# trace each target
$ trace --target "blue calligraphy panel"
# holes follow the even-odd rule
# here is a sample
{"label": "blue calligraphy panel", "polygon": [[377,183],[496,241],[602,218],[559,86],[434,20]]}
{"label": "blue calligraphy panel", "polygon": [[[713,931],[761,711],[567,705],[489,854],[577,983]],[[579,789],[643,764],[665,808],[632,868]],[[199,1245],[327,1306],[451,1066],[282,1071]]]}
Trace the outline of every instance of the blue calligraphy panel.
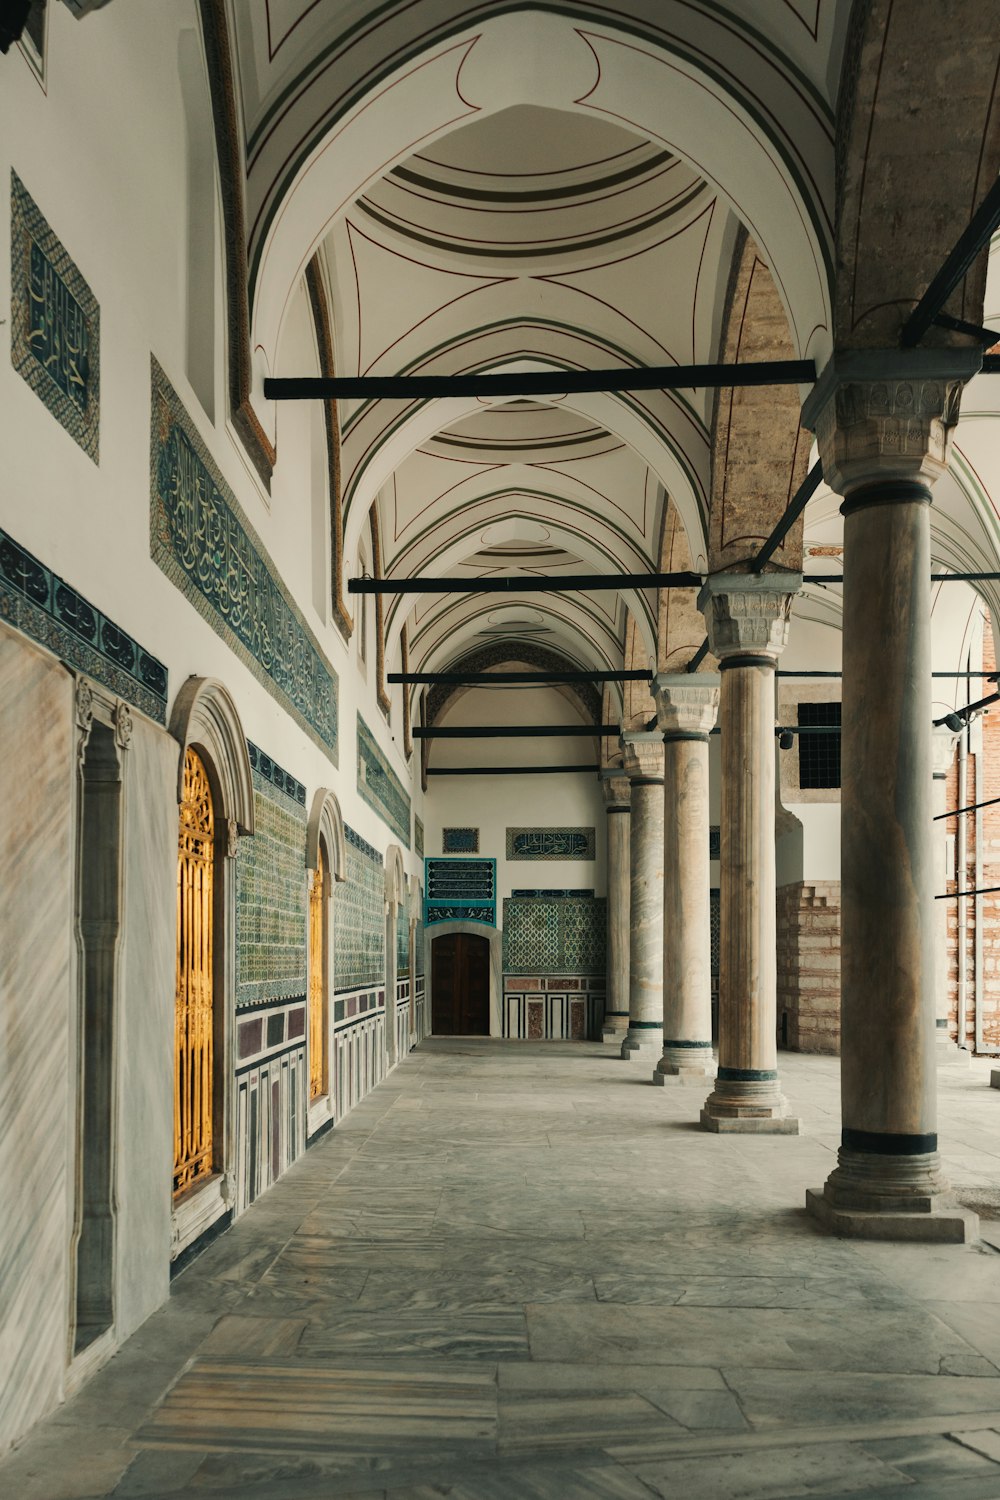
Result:
{"label": "blue calligraphy panel", "polygon": [[369,727],[359,713],[357,723],[358,791],[362,798],[374,809],[401,841],[406,848],[410,848],[411,801],[399,779],[388,764]]}
{"label": "blue calligraphy panel", "polygon": [[12,363],[54,416],[96,464],[99,454],[99,307],[90,288],[15,172],[11,173],[12,241]]}
{"label": "blue calligraphy panel", "polygon": [[595,828],[534,827],[530,828],[506,828],[506,856],[508,860],[595,860]]}
{"label": "blue calligraphy panel", "polygon": [[430,859],[425,859],[425,920],[428,925],[437,922],[455,920],[473,921],[495,926],[496,908],[496,861],[492,859]]}
{"label": "blue calligraphy panel", "polygon": [[154,357],[152,361],[151,508],[151,556],[248,667],[337,765],[338,753],[338,680],[269,558],[201,442],[179,398]]}

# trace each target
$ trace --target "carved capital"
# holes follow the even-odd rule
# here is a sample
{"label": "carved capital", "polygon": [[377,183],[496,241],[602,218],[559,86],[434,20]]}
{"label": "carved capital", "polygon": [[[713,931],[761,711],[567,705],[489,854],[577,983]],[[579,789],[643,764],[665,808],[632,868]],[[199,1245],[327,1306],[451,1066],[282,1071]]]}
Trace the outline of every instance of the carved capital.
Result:
{"label": "carved capital", "polygon": [[720,693],[719,680],[716,674],[661,673],[654,679],[653,690],[659,728],[666,735],[709,735],[716,722]]}
{"label": "carved capital", "polygon": [[641,782],[649,779],[662,781],[664,774],[664,748],[662,735],[655,731],[628,731],[622,738],[624,768],[631,782]]}
{"label": "carved capital", "polygon": [[630,794],[631,786],[628,776],[623,769],[608,769],[601,773],[602,786],[606,807],[609,811],[613,809],[628,808],[630,804]]}
{"label": "carved capital", "polygon": [[935,779],[944,779],[950,771],[954,757],[956,744],[962,731],[951,730],[945,725],[934,725],[932,732],[932,771]]}
{"label": "carved capital", "polygon": [[118,746],[123,749],[130,745],[133,731],[133,722],[129,706],[122,700],[118,700],[114,710],[115,735]]}
{"label": "carved capital", "polygon": [[76,680],[75,707],[75,716],[77,726],[85,736],[89,735],[93,717],[93,693],[89,682],[81,677]]}
{"label": "carved capital", "polygon": [[947,466],[952,429],[957,425],[962,389],[981,364],[981,352],[953,349],[849,351],[836,354],[826,367],[803,408],[803,424],[815,432],[827,485],[845,497],[859,487],[882,481],[912,481],[930,487]]}
{"label": "carved capital", "polygon": [[226,818],[226,858],[235,858],[238,850],[239,828],[237,821],[233,818]]}
{"label": "carved capital", "polygon": [[776,660],[787,643],[791,603],[801,585],[801,574],[758,574],[714,574],[708,579],[699,594],[698,603],[704,613],[711,652],[719,659],[740,655],[766,656]]}

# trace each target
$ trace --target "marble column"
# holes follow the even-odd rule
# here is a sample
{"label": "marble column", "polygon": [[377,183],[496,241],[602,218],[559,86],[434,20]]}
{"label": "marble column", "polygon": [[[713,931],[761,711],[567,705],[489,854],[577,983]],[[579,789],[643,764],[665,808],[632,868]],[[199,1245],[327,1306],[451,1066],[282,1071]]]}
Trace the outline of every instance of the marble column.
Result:
{"label": "marble column", "polygon": [[[944,725],[935,725],[932,731],[932,825],[934,884],[935,895],[945,891],[947,878],[946,844],[948,823],[941,815],[949,811],[947,796],[947,777],[953,763],[958,734]],[[949,901],[935,900],[935,941],[936,1053],[938,1066],[959,1063],[968,1065],[971,1060],[969,1051],[960,1047],[949,1035],[950,1006],[949,997],[948,927]]]}
{"label": "marble column", "polygon": [[962,1241],[977,1235],[977,1217],[953,1203],[941,1171],[936,1124],[936,953],[932,821],[930,630],[930,485],[947,464],[949,431],[957,420],[962,386],[979,359],[959,350],[867,351],[834,356],[806,404],[802,419],[816,430],[826,481],[845,497],[842,754],[842,1139],[837,1165],[822,1190],[807,1192],[807,1208],[835,1233],[869,1238]]}
{"label": "marble column", "polygon": [[711,649],[721,662],[720,715],[722,763],[720,836],[721,846],[719,1016],[719,1055],[715,1086],[700,1114],[703,1128],[718,1133],[798,1133],[799,1121],[789,1116],[777,1073],[776,1008],[777,1004],[775,848],[775,664],[787,640],[791,603],[802,576],[785,572],[759,575],[722,573],[711,576],[698,597],[706,618]]}
{"label": "marble column", "polygon": [[715,1075],[711,1022],[710,812],[708,752],[709,736],[718,712],[719,677],[709,673],[658,674],[654,687],[658,724],[664,739],[664,939],[662,1055],[653,1071],[653,1083],[702,1084]]}
{"label": "marble column", "polygon": [[628,1030],[621,1047],[622,1058],[655,1061],[661,1053],[663,974],[663,741],[659,731],[631,731],[622,736],[625,769],[629,776],[631,809],[630,826],[629,996]]}
{"label": "marble column", "polygon": [[630,852],[630,782],[623,768],[610,768],[601,773],[607,816],[607,895],[608,929],[606,1005],[602,1036],[603,1043],[620,1046],[628,1030],[629,1012]]}

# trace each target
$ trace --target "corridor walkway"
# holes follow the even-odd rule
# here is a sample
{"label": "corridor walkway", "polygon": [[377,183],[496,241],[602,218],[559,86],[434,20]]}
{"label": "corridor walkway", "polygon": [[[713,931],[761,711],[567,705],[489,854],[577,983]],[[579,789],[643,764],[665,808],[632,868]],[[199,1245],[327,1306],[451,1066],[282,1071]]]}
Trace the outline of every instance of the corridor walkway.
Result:
{"label": "corridor walkway", "polygon": [[[980,1247],[862,1245],[823,1238],[801,1209],[805,1187],[823,1184],[838,1134],[836,1062],[783,1055],[785,1085],[809,1132],[798,1138],[717,1138],[695,1128],[700,1093],[662,1089],[596,1045],[429,1041],[174,1284],[173,1298],[90,1384],[0,1466],[0,1495],[25,1500],[196,1496],[201,1500],[332,1500],[388,1495],[394,1500],[587,1500],[753,1500],[814,1495],[992,1500],[1000,1495],[1000,1223],[984,1218]],[[975,1205],[997,1203],[1000,1180],[1000,1097],[980,1064],[942,1077],[942,1130],[950,1175]]]}

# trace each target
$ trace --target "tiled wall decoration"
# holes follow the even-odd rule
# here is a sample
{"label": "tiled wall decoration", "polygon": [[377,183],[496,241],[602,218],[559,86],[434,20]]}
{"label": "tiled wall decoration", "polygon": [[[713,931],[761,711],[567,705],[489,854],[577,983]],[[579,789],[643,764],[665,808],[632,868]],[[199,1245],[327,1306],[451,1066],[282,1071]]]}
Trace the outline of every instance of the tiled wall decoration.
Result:
{"label": "tiled wall decoration", "polygon": [[370,729],[359,713],[357,721],[357,773],[359,794],[379,815],[406,847],[410,847],[411,800],[399,779],[388,764]]}
{"label": "tiled wall decoration", "polygon": [[606,902],[604,898],[570,897],[543,899],[506,898],[503,903],[503,969],[505,974],[605,976],[606,970]]}
{"label": "tiled wall decoration", "polygon": [[414,838],[413,845],[415,854],[420,858],[423,858],[425,845],[424,824],[420,818],[414,815]]}
{"label": "tiled wall decoration", "polygon": [[472,921],[494,926],[496,921],[496,861],[488,858],[468,859],[454,858],[444,859],[426,858],[425,863],[425,885],[424,920],[426,925],[453,920]]}
{"label": "tiled wall decoration", "polygon": [[99,458],[100,375],[100,311],[92,291],[13,169],[11,175],[11,345],[13,365],[78,445],[96,464]]}
{"label": "tiled wall decoration", "polygon": [[506,831],[506,856],[508,860],[595,860],[595,828],[538,827],[530,828],[508,827]]}
{"label": "tiled wall decoration", "polygon": [[0,617],[67,663],[101,683],[161,724],[166,722],[167,668],[93,605],[0,529]]}
{"label": "tiled wall decoration", "polygon": [[[305,860],[305,792],[301,785],[255,747],[250,746],[254,792],[255,836],[239,840],[237,857],[237,1007],[306,995],[306,965],[307,895]],[[283,784],[280,792],[274,778],[277,774]]]}
{"label": "tiled wall decoration", "polygon": [[306,788],[249,740],[247,743],[248,754],[252,771],[257,772],[263,780],[268,781],[277,789],[304,808],[306,804]]}
{"label": "tiled wall decoration", "polygon": [[401,906],[397,909],[396,932],[396,949],[397,979],[409,975],[409,917],[406,909]]}
{"label": "tiled wall decoration", "polygon": [[425,972],[424,953],[424,926],[423,921],[418,919],[415,928],[414,938],[415,952],[415,974],[416,978],[422,978]]}
{"label": "tiled wall decoration", "polygon": [[177,394],[154,357],[152,364],[151,458],[151,556],[242,661],[328,755],[338,763],[338,679],[295,603],[278,577],[270,558],[208,453]]}
{"label": "tiled wall decoration", "polygon": [[475,854],[479,852],[479,840],[480,832],[478,828],[466,827],[462,828],[443,828],[442,833],[442,853],[447,854]]}
{"label": "tiled wall decoration", "polygon": [[347,853],[347,880],[336,885],[333,901],[334,965],[334,983],[337,994],[370,986],[383,986],[385,979],[385,880],[382,855],[345,824],[345,837]]}

